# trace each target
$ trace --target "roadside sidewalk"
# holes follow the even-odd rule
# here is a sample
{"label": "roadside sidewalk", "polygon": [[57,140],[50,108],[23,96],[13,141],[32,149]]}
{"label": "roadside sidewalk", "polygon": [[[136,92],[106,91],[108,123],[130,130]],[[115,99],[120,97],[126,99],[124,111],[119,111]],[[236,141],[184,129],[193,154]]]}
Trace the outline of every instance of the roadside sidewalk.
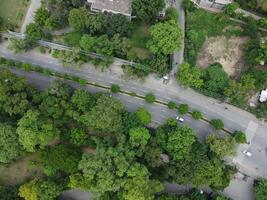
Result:
{"label": "roadside sidewalk", "polygon": [[34,21],[35,13],[37,9],[41,6],[41,0],[31,0],[31,3],[26,15],[26,16],[22,25],[21,30],[20,32],[23,33],[25,33],[27,25],[28,25]]}

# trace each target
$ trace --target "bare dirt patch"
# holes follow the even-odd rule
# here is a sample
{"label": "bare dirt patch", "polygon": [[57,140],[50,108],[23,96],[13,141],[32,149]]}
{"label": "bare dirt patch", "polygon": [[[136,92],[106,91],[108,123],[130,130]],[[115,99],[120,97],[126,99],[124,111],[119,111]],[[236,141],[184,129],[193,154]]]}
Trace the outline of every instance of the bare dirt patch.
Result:
{"label": "bare dirt patch", "polygon": [[0,165],[0,183],[4,185],[16,185],[20,184],[25,181],[34,177],[37,177],[42,176],[42,172],[40,168],[40,167],[32,165],[32,161],[36,161],[36,156],[37,155],[33,154],[22,158],[14,162],[9,165]]}
{"label": "bare dirt patch", "polygon": [[220,36],[218,37],[212,37],[207,39],[204,44],[199,54],[198,55],[197,62],[197,66],[203,69],[207,68],[210,64],[217,62],[221,63],[224,69],[228,75],[232,77],[239,73],[245,66],[244,60],[244,56],[243,51],[242,51],[244,43],[249,39],[242,37],[232,37],[228,38],[224,36]]}

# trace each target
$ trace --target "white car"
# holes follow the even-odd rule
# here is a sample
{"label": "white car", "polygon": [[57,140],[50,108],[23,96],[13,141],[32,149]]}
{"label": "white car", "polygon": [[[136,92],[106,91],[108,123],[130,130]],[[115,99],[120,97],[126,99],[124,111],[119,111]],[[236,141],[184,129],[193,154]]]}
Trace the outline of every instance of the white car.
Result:
{"label": "white car", "polygon": [[253,156],[252,155],[251,151],[250,153],[246,148],[244,151],[243,149],[243,154],[249,157]]}
{"label": "white car", "polygon": [[184,118],[177,116],[176,115],[176,120],[180,122],[184,122]]}

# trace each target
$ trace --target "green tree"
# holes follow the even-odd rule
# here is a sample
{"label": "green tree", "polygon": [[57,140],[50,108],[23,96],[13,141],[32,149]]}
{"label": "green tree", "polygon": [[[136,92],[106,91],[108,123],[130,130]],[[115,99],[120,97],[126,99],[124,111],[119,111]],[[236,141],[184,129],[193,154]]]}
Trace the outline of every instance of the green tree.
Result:
{"label": "green tree", "polygon": [[210,150],[220,157],[221,158],[226,157],[224,156],[229,156],[237,154],[236,153],[236,143],[235,139],[231,136],[228,136],[222,137],[212,134],[211,134],[207,136],[206,142],[209,146]]}
{"label": "green tree", "polygon": [[47,20],[49,19],[50,15],[49,9],[48,11],[46,8],[40,7],[42,8],[37,9],[37,11],[35,13],[35,24],[36,22],[39,26],[43,26],[45,25]]}
{"label": "green tree", "polygon": [[30,101],[31,97],[30,92],[30,88],[25,79],[21,77],[18,77],[7,70],[0,69],[0,109],[10,115],[23,115],[30,106]]}
{"label": "green tree", "polygon": [[20,186],[19,191],[19,196],[25,199],[26,200],[49,200],[54,199],[58,197],[62,191],[62,186],[59,185],[52,181],[48,180],[35,179],[33,180],[24,184]]}
{"label": "green tree", "polygon": [[134,112],[134,113],[141,123],[141,124],[146,125],[150,123],[151,123],[152,119],[152,118],[151,114],[147,110],[143,108],[139,108],[139,109]]}
{"label": "green tree", "polygon": [[166,55],[171,54],[181,48],[181,41],[182,33],[181,29],[177,23],[177,21],[172,20],[164,22],[160,22],[154,25],[149,28],[150,37],[151,37],[147,43],[147,47],[149,51],[155,54],[162,54]]}
{"label": "green tree", "polygon": [[187,113],[188,113],[189,109],[189,106],[186,104],[180,104],[178,108],[178,110],[179,114],[184,115]]}
{"label": "green tree", "polygon": [[79,8],[75,8],[70,11],[69,14],[68,20],[71,27],[72,27],[77,31],[85,31],[87,27],[87,21],[89,17],[88,11],[83,7]]}
{"label": "green tree", "polygon": [[145,128],[139,127],[141,128],[136,128],[130,129],[129,136],[130,134],[130,138],[129,140],[130,144],[134,147],[140,147],[142,148],[146,146],[150,137],[150,135],[149,131]]}
{"label": "green tree", "polygon": [[254,183],[254,187],[255,197],[256,200],[265,200],[267,197],[267,180],[265,179],[258,179],[260,180],[256,180]]}
{"label": "green tree", "polygon": [[173,159],[177,160],[184,159],[188,156],[193,144],[196,140],[196,137],[194,132],[190,127],[186,126],[182,127],[179,127],[172,131],[168,136],[166,150],[172,155]]}
{"label": "green tree", "polygon": [[36,23],[29,23],[31,24],[27,25],[26,30],[26,32],[25,32],[28,38],[33,39],[31,40],[36,40],[41,39],[43,34],[42,33],[41,27]]}
{"label": "green tree", "polygon": [[168,7],[170,8],[167,8],[165,18],[165,20],[176,20],[177,22],[179,15],[179,14],[176,9],[177,8],[172,7]]}
{"label": "green tree", "polygon": [[234,17],[235,13],[235,11],[239,8],[239,4],[235,2],[233,3],[231,3],[225,6],[224,11],[227,15],[232,16]]}
{"label": "green tree", "polygon": [[196,67],[192,67],[187,63],[182,63],[179,68],[179,72],[177,74],[177,81],[183,85],[186,86],[190,87],[194,87],[199,88],[203,86],[203,79],[201,78],[202,74],[200,70]]}
{"label": "green tree", "polygon": [[244,132],[240,131],[235,131],[233,134],[233,136],[237,143],[243,144],[247,142],[246,135]]}
{"label": "green tree", "polygon": [[148,103],[154,103],[156,100],[156,98],[154,94],[152,93],[148,93],[145,97],[145,101]]}
{"label": "green tree", "polygon": [[210,65],[206,71],[206,74],[204,84],[204,88],[211,92],[218,93],[222,93],[224,89],[228,86],[229,80],[229,78],[227,74],[223,69],[221,64],[217,63]]}
{"label": "green tree", "polygon": [[0,162],[3,163],[8,163],[12,161],[14,159],[18,157],[21,149],[20,144],[19,146],[18,136],[16,133],[16,129],[9,125],[8,124],[0,123]]}
{"label": "green tree", "polygon": [[116,93],[120,92],[120,86],[115,84],[112,84],[111,87],[111,89],[110,89],[112,93]]}
{"label": "green tree", "polygon": [[122,36],[129,36],[132,30],[132,22],[125,16],[121,14],[114,14],[116,15],[112,15],[111,19],[109,21],[108,35],[112,36],[116,34],[120,34]]}
{"label": "green tree", "polygon": [[159,11],[160,11],[165,7],[165,3],[164,0],[156,0],[152,1],[148,0],[134,0],[132,3],[132,7],[134,11],[134,12],[137,16],[139,18],[143,21],[147,21],[152,19],[158,15]]}
{"label": "green tree", "polygon": [[42,166],[44,173],[49,176],[54,176],[58,172],[64,172],[70,174],[78,171],[78,162],[79,162],[81,158],[79,150],[70,146],[60,144],[54,147],[50,147],[43,150],[39,153],[38,154],[38,162],[40,162]]}
{"label": "green tree", "polygon": [[0,199],[3,200],[21,200],[21,199],[18,194],[18,190],[17,186],[0,186]]}
{"label": "green tree", "polygon": [[224,124],[222,120],[218,119],[212,119],[210,122],[211,125],[217,130],[223,129],[224,128]]}
{"label": "green tree", "polygon": [[48,119],[42,117],[40,112],[38,111],[28,110],[25,114],[18,122],[17,134],[19,135],[19,141],[24,148],[29,152],[33,152],[36,150],[37,144],[40,148],[44,148],[47,145],[54,139],[58,138],[60,134],[60,131],[56,128],[54,126],[52,121]]}
{"label": "green tree", "polygon": [[80,41],[80,44],[81,48],[85,50],[86,51],[90,52],[94,51],[96,45],[96,41],[95,37],[93,37],[89,35],[85,35],[87,34],[83,35]]}
{"label": "green tree", "polygon": [[90,15],[86,22],[86,26],[88,31],[92,34],[101,33],[106,33],[107,23],[107,17],[104,13],[100,12],[97,13],[93,15]]}
{"label": "green tree", "polygon": [[103,132],[114,133],[118,132],[122,130],[122,112],[124,108],[123,107],[122,103],[117,100],[116,100],[105,95],[101,95],[97,100],[96,104],[92,109],[81,116],[80,121],[86,126]]}
{"label": "green tree", "polygon": [[71,143],[77,146],[79,146],[86,145],[88,141],[88,135],[84,129],[78,128],[75,128],[71,129],[70,137],[72,138],[70,139]]}
{"label": "green tree", "polygon": [[169,103],[168,101],[168,105],[167,105],[169,109],[175,109],[177,106],[175,102],[170,101]]}
{"label": "green tree", "polygon": [[10,37],[10,42],[9,49],[13,50],[16,53],[20,53],[24,52],[28,50],[32,47],[33,41],[30,39],[26,37],[25,39],[11,38]]}
{"label": "green tree", "polygon": [[28,182],[20,186],[19,191],[19,196],[26,200],[38,200],[38,198],[37,193],[38,193],[36,185],[36,181],[34,180],[35,181]]}
{"label": "green tree", "polygon": [[163,185],[158,181],[152,180],[149,179],[149,172],[146,167],[138,163],[137,163],[133,165],[132,165],[127,172],[127,177],[125,183],[123,187],[122,196],[123,199],[128,200],[136,200],[134,199],[143,200],[153,200],[154,198],[154,193],[159,192],[163,189]]}
{"label": "green tree", "polygon": [[196,120],[198,120],[202,118],[202,113],[199,111],[193,111],[192,113],[192,117]]}
{"label": "green tree", "polygon": [[168,63],[168,56],[161,54],[153,54],[149,60],[148,63],[149,68],[150,66],[151,71],[155,72],[161,76],[162,76],[166,75],[169,71],[170,69],[170,65]]}
{"label": "green tree", "polygon": [[45,116],[43,117],[49,118],[54,120],[55,125],[60,126],[64,126],[69,123],[70,118],[70,114],[72,110],[71,105],[69,99],[71,98],[72,90],[69,85],[62,83],[64,82],[58,81],[56,81],[51,84],[47,90],[42,93],[42,99],[40,104],[39,107],[40,112]]}
{"label": "green tree", "polygon": [[79,67],[84,63],[83,58],[81,53],[81,49],[78,47],[74,47],[70,50],[66,50],[60,51],[60,52],[59,56],[62,61],[64,66],[69,67]]}
{"label": "green tree", "polygon": [[77,89],[72,96],[71,99],[72,106],[74,107],[74,110],[76,110],[81,113],[84,113],[91,110],[94,106],[96,103],[96,99],[93,94],[90,93],[86,91],[81,89]]}

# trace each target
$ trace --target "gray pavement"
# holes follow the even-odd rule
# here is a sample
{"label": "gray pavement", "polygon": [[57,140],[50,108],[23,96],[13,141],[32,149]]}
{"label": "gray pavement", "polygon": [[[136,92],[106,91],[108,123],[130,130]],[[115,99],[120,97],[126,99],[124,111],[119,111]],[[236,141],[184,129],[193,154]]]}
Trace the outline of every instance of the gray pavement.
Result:
{"label": "gray pavement", "polygon": [[25,18],[21,28],[21,33],[24,33],[26,30],[27,25],[28,25],[33,22],[34,22],[35,13],[37,9],[41,6],[41,0],[31,0],[31,3],[29,7]]}
{"label": "gray pavement", "polygon": [[177,73],[179,65],[184,62],[184,46],[185,28],[185,12],[182,5],[182,0],[176,0],[175,3],[175,7],[179,15],[178,22],[182,30],[182,45],[180,50],[176,52],[172,55],[172,68],[171,75],[173,75]]}

